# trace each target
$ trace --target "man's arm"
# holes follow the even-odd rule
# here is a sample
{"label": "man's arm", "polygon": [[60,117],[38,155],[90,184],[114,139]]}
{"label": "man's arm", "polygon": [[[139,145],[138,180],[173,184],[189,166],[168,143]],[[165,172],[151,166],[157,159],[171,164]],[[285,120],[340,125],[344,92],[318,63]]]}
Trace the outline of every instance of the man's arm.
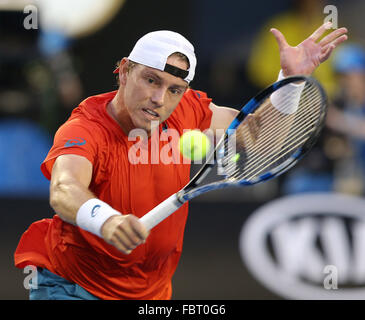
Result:
{"label": "man's arm", "polygon": [[212,130],[215,132],[215,130],[226,130],[232,121],[237,115],[239,111],[235,109],[227,107],[218,106],[211,102],[209,106],[209,107],[212,112],[212,116],[210,128]]}
{"label": "man's arm", "polygon": [[57,158],[53,166],[50,187],[50,205],[64,221],[76,225],[76,216],[78,211],[82,204],[91,199],[97,197],[88,189],[92,176],[92,165],[90,161],[84,157],[76,155],[62,155]]}
{"label": "man's arm", "polygon": [[[50,188],[50,204],[62,220],[77,226],[77,216],[84,213],[81,212],[84,205],[91,201],[95,201],[96,197],[89,189],[89,187],[92,177],[92,166],[91,162],[82,156],[74,155],[62,155],[57,158],[53,167]],[[111,244],[124,253],[128,254],[137,246],[146,240],[148,233],[136,217],[132,215],[123,215],[111,208],[105,203],[96,199],[101,206],[98,212],[99,217],[103,215],[103,210],[106,210],[108,218],[104,221],[100,227],[100,234],[105,241]],[[79,223],[79,227],[87,230]],[[111,210],[115,211],[110,215]]]}
{"label": "man's arm", "polygon": [[[212,112],[211,124],[209,129],[214,133],[216,137],[218,142],[221,136],[222,136],[233,120],[237,115],[239,111],[233,108],[229,107],[218,106],[213,103],[210,103],[209,107]],[[254,140],[257,136],[259,131],[260,125],[258,117],[257,117],[252,114],[248,114],[243,123],[248,128],[248,132]]]}

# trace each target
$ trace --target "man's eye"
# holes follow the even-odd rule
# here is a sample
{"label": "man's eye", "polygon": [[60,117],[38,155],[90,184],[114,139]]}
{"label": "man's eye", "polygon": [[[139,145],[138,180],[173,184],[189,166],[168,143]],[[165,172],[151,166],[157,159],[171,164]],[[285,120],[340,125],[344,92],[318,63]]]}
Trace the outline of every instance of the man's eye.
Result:
{"label": "man's eye", "polygon": [[173,94],[179,95],[181,92],[179,89],[170,89],[170,92]]}
{"label": "man's eye", "polygon": [[150,78],[147,79],[148,83],[153,84],[155,82],[154,79]]}

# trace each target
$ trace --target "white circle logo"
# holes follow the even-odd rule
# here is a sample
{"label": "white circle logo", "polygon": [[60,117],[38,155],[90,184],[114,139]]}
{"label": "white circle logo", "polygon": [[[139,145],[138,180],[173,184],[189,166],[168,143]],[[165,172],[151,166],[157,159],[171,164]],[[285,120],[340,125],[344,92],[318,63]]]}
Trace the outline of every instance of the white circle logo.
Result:
{"label": "white circle logo", "polygon": [[270,290],[284,298],[295,299],[365,299],[365,199],[341,194],[329,193],[314,193],[289,196],[270,202],[259,209],[248,218],[241,231],[239,242],[241,256],[248,269],[254,277]]}

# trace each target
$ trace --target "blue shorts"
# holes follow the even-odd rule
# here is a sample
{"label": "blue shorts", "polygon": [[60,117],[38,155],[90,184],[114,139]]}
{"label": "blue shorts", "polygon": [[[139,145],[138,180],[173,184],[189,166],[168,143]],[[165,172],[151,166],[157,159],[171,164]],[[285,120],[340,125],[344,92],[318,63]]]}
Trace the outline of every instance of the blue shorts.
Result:
{"label": "blue shorts", "polygon": [[29,297],[30,300],[100,300],[96,297],[77,284],[72,283],[61,277],[57,275],[52,273],[46,269],[42,268],[37,268],[37,283],[31,284],[31,287]]}

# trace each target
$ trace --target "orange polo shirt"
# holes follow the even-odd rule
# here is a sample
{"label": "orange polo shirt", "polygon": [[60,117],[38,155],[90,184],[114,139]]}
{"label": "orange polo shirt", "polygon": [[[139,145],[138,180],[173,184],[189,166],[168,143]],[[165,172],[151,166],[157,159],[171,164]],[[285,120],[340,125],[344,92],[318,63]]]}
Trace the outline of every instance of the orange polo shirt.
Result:
{"label": "orange polo shirt", "polygon": [[[189,89],[171,115],[148,140],[148,144],[140,145],[141,141],[130,141],[115,121],[107,114],[106,107],[115,95],[115,91],[87,98],[75,109],[67,122],[60,127],[55,136],[53,146],[40,168],[47,179],[51,178],[52,167],[57,157],[66,154],[74,154],[86,157],[93,165],[93,172],[90,189],[100,200],[104,201],[123,214],[133,214],[139,218],[172,194],[186,185],[190,177],[190,164],[183,164],[181,156],[172,151],[171,143],[176,143],[175,138],[169,138],[169,129],[177,130],[181,136],[184,129],[207,129],[210,125],[212,113],[209,107],[211,100],[202,92]],[[180,209],[152,230],[145,244],[140,245],[129,255],[125,255],[99,237],[61,220],[57,214],[51,219],[44,219],[33,223],[23,235],[15,252],[15,265],[21,269],[30,264],[42,267],[70,281],[78,284],[97,297],[104,299],[170,299],[172,291],[171,286],[171,279],[176,269],[182,250],[184,230],[188,212],[188,205],[184,204]],[[177,156],[181,161],[176,161]]]}

